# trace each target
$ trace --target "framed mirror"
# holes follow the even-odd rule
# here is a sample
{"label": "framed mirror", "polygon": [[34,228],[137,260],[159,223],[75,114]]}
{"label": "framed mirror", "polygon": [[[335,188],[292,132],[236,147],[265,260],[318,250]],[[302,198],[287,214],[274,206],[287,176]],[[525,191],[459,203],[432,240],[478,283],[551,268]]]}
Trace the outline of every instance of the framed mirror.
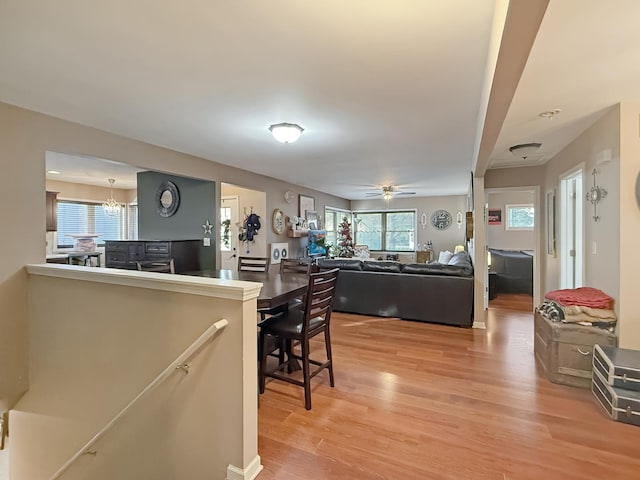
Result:
{"label": "framed mirror", "polygon": [[180,203],[180,195],[177,187],[172,181],[165,181],[160,184],[156,191],[155,201],[158,214],[163,217],[170,217],[176,213]]}
{"label": "framed mirror", "polygon": [[279,235],[283,233],[285,228],[285,221],[283,212],[279,209],[275,209],[273,213],[272,220],[272,227],[274,232]]}

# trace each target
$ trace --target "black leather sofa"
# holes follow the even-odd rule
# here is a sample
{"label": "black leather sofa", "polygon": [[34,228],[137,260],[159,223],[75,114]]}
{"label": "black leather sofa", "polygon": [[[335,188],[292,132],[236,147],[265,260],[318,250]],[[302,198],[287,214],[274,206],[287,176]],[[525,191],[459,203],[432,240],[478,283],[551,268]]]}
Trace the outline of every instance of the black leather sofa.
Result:
{"label": "black leather sofa", "polygon": [[506,250],[489,248],[491,255],[491,270],[496,272],[496,278],[495,293],[518,293],[533,294],[533,254],[527,251],[517,250]]}
{"label": "black leather sofa", "polygon": [[341,268],[332,307],[336,311],[385,317],[396,317],[404,319],[468,327],[473,324],[473,269],[467,253],[462,251],[454,261],[455,265],[427,264],[401,264],[397,262],[379,261],[364,261],[357,259],[319,259],[317,263],[320,269]]}

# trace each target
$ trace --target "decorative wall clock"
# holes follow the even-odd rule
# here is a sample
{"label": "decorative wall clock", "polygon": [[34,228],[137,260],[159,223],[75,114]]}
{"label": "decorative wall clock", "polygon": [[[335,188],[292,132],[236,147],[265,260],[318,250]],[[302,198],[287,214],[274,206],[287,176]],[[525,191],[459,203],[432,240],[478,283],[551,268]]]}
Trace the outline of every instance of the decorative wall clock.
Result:
{"label": "decorative wall clock", "polygon": [[437,210],[432,214],[431,219],[431,223],[433,227],[439,230],[445,230],[451,225],[452,221],[452,217],[450,213],[444,210]]}
{"label": "decorative wall clock", "polygon": [[273,213],[272,220],[272,227],[274,232],[279,235],[283,233],[285,228],[285,221],[283,212],[279,209],[275,209]]}

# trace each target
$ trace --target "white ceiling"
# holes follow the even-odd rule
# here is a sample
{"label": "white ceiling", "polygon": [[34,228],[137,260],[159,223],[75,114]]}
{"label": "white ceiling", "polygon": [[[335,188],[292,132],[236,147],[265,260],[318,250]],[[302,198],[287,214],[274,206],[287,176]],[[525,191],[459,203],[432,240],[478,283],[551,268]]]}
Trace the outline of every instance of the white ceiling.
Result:
{"label": "white ceiling", "polygon": [[[189,0],[166,2],[113,0],[109,2],[2,0],[0,6],[0,101],[6,102],[352,199],[362,198],[376,185],[395,184],[424,196],[466,193],[474,152],[494,6],[493,0],[426,1],[422,0],[302,2],[291,0],[224,2]],[[537,141],[544,144],[534,162],[545,162],[591,124],[603,110],[619,101],[637,99],[640,76],[640,28],[640,1],[552,0],[490,160],[492,166],[513,166],[509,145]],[[295,122],[306,128],[298,143],[285,145],[274,142],[267,129],[270,123]],[[563,109],[559,117],[548,121],[536,115],[551,108]]]}
{"label": "white ceiling", "polygon": [[[623,101],[640,101],[640,2],[636,0],[551,0],[491,157],[490,164],[494,167],[544,163],[565,147],[616,103]],[[508,151],[509,146],[531,142],[542,142],[539,153],[527,162],[519,161]],[[540,117],[540,112],[561,108],[561,113],[551,120]]]}
{"label": "white ceiling", "polygon": [[[104,187],[110,187],[108,179],[112,177],[115,181],[113,187],[121,189],[137,189],[137,173],[142,170],[128,165],[106,159],[91,157],[74,156],[61,153],[47,151],[45,157],[47,174],[46,178],[52,180],[93,185]],[[51,173],[53,171],[60,173]]]}

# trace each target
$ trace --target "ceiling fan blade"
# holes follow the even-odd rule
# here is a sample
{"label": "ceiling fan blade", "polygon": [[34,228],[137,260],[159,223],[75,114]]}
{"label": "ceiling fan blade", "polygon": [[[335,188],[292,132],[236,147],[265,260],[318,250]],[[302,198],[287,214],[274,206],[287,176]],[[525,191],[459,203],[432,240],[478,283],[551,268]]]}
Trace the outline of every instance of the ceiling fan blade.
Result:
{"label": "ceiling fan blade", "polygon": [[365,193],[365,196],[368,197],[380,196],[383,194],[378,192],[379,193]]}
{"label": "ceiling fan blade", "polygon": [[417,193],[415,192],[400,192],[396,191],[395,193],[394,191],[394,195],[414,195]]}

